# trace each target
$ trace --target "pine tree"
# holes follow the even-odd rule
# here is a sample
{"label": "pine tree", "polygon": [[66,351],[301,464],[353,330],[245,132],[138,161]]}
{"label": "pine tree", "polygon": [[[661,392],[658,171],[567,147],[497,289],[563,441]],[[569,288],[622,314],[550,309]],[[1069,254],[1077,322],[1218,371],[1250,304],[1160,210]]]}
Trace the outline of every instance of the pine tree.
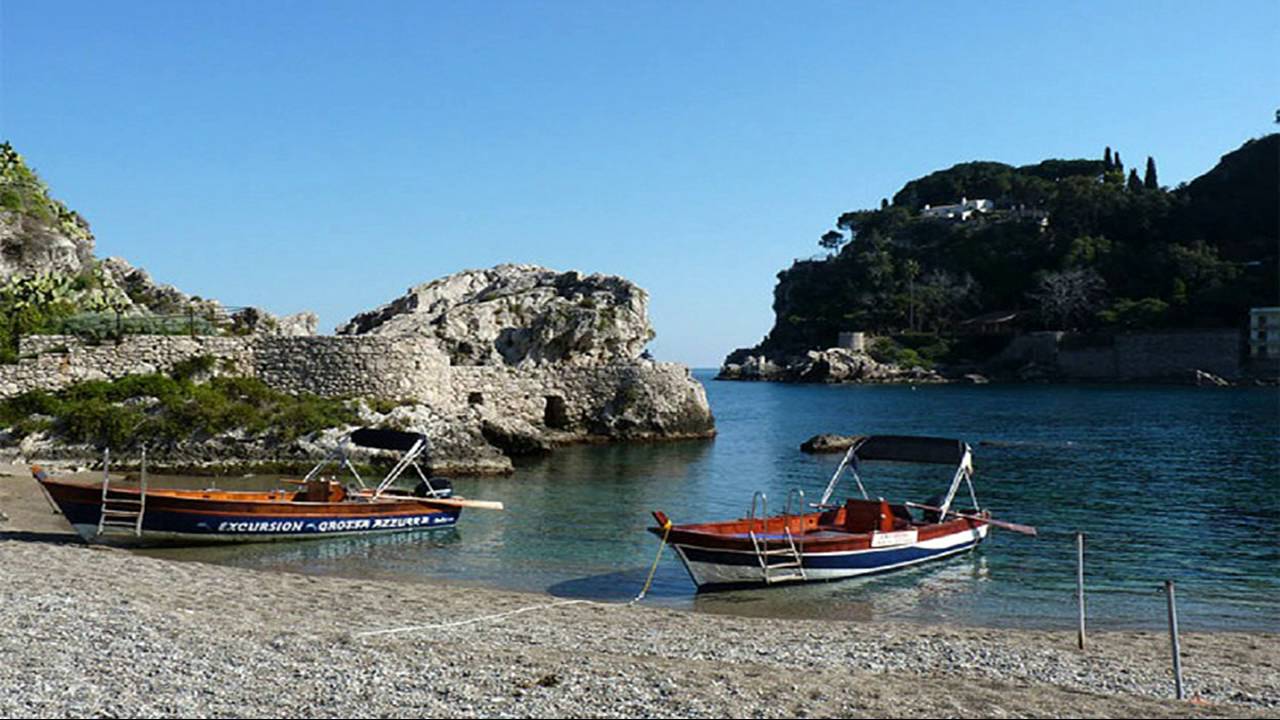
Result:
{"label": "pine tree", "polygon": [[1121,160],[1118,150],[1113,154],[1114,165],[1112,166],[1119,171],[1122,177],[1123,176],[1124,166]]}
{"label": "pine tree", "polygon": [[1153,157],[1149,156],[1147,160],[1144,182],[1145,189],[1159,189],[1155,164]]}
{"label": "pine tree", "polygon": [[1107,146],[1104,153],[1104,170],[1109,170],[1113,167],[1112,152],[1111,147]]}
{"label": "pine tree", "polygon": [[1128,190],[1136,192],[1142,189],[1143,185],[1135,169],[1131,169],[1129,173],[1127,184]]}

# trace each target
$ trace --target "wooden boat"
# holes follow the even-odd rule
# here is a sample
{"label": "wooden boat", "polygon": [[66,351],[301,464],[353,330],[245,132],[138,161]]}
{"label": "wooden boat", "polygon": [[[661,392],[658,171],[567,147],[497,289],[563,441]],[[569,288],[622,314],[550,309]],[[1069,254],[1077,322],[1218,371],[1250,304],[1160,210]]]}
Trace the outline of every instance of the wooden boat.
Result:
{"label": "wooden boat", "polygon": [[[660,510],[653,513],[659,525],[648,530],[665,539],[674,548],[699,590],[793,582],[835,580],[902,568],[970,551],[986,538],[992,525],[1034,535],[1035,528],[996,520],[978,505],[972,482],[973,469],[971,447],[959,440],[909,436],[861,436],[846,453],[819,502],[812,505],[813,512],[805,512],[803,491],[792,489],[782,515],[768,517],[767,498],[761,491],[754,494],[749,516],[732,521],[675,525]],[[947,492],[926,503],[892,502],[869,498],[858,471],[863,461],[888,461],[954,465],[956,469]],[[861,495],[837,505],[829,502],[840,476],[848,469]],[[959,513],[953,506],[961,484],[967,485],[973,508]]]}
{"label": "wooden boat", "polygon": [[[416,461],[427,446],[427,437],[418,433],[362,428],[345,437],[333,454],[314,467],[302,480],[289,481],[295,488],[264,491],[195,490],[147,487],[145,457],[137,487],[123,487],[109,475],[109,462],[105,461],[103,481],[90,484],[50,478],[40,467],[32,467],[33,475],[58,509],[85,541],[118,544],[192,544],[286,540],[361,535],[453,526],[464,506],[502,510],[502,503],[455,498],[447,478],[428,478]],[[402,452],[400,459],[375,488],[368,488],[347,455],[348,445]],[[334,460],[349,470],[358,484],[345,486],[332,478],[320,477],[321,471]],[[411,467],[421,479],[413,491],[394,490],[391,486]]]}

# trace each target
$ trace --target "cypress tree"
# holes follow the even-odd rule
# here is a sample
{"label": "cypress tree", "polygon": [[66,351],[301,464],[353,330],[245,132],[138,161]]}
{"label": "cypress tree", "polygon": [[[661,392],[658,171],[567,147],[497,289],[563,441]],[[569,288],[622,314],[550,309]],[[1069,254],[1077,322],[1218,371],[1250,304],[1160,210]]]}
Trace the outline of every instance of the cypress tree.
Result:
{"label": "cypress tree", "polygon": [[1113,156],[1114,164],[1114,168],[1120,171],[1121,175],[1123,176],[1124,167],[1119,154],[1118,149]]}
{"label": "cypress tree", "polygon": [[1128,189],[1131,191],[1137,191],[1142,189],[1143,185],[1135,169],[1131,169],[1128,178]]}
{"label": "cypress tree", "polygon": [[1111,148],[1107,146],[1104,153],[1104,170],[1109,170],[1113,167],[1112,153]]}
{"label": "cypress tree", "polygon": [[1144,182],[1144,186],[1148,189],[1159,189],[1155,164],[1153,157],[1149,156],[1147,160]]}

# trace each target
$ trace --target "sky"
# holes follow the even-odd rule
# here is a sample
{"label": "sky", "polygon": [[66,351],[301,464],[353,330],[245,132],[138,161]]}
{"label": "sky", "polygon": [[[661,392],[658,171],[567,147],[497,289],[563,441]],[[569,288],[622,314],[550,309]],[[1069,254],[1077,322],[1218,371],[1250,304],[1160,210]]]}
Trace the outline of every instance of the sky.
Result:
{"label": "sky", "polygon": [[731,349],[758,343],[773,324],[772,295],[778,271],[819,251],[817,240],[844,211],[877,206],[910,179],[962,162],[985,159],[1023,165],[1047,158],[1099,157],[1108,145],[1132,168],[1154,155],[1162,184],[1190,181],[1248,139],[1280,129],[1280,2],[754,2],[443,1],[83,2],[0,0],[0,139],[9,139],[61,199],[91,222],[99,257],[120,256],[189,293],[278,312],[317,311],[324,332],[416,285],[460,270],[513,262],[626,276],[649,292],[654,356],[699,367],[716,367]]}

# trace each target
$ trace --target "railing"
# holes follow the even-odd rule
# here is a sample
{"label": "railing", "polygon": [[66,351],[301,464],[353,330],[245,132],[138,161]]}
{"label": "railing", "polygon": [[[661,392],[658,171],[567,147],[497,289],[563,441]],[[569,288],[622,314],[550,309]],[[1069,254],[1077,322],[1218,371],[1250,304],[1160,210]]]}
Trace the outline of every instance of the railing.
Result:
{"label": "railing", "polygon": [[110,311],[75,314],[63,319],[41,334],[71,335],[94,342],[120,341],[123,337],[133,335],[178,335],[201,336],[246,334],[253,329],[260,317],[255,308],[218,306],[202,307],[192,306],[184,312],[130,315],[120,311]]}

